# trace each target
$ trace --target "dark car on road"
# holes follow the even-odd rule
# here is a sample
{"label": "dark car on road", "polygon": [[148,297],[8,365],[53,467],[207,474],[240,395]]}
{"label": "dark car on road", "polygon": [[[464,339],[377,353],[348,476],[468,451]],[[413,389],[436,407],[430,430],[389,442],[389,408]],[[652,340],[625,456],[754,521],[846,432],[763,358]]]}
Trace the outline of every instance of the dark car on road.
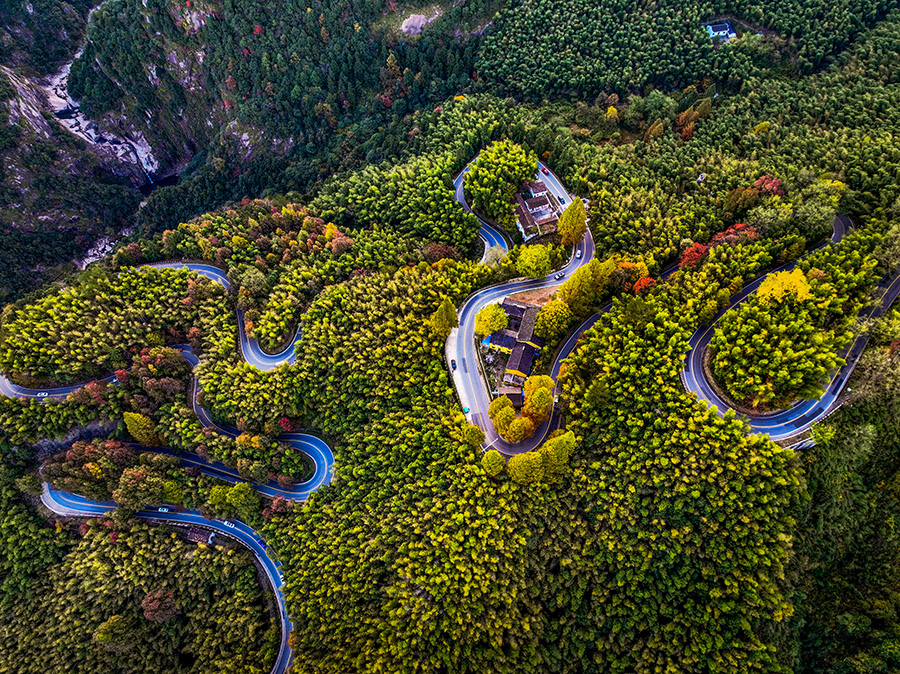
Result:
{"label": "dark car on road", "polygon": [[455,371],[457,368],[457,364],[455,360],[451,360],[451,367],[452,371]]}

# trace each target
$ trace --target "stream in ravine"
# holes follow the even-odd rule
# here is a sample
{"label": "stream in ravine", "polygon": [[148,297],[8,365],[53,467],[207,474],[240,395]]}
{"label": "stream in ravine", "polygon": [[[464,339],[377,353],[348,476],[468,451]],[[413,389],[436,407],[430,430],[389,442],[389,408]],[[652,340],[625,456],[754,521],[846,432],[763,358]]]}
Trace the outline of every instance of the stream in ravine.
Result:
{"label": "stream in ravine", "polygon": [[[78,101],[72,98],[68,90],[68,80],[72,64],[82,53],[83,47],[76,52],[72,58],[40,84],[46,97],[49,110],[67,130],[107,155],[113,155],[123,162],[140,168],[148,180],[138,188],[145,197],[158,187],[177,184],[178,174],[154,178],[153,176],[161,167],[143,133],[137,132],[128,134],[120,132],[116,133],[100,128],[96,122],[85,118]],[[134,233],[133,225],[115,236],[103,236],[75,264],[81,269],[111,253],[119,239]],[[90,11],[87,20],[99,6]]]}
{"label": "stream in ravine", "polygon": [[73,58],[47,79],[43,87],[51,111],[65,128],[88,143],[97,146],[106,146],[123,162],[139,166],[146,176],[149,184],[153,184],[152,174],[159,170],[159,164],[152,152],[152,148],[140,132],[132,135],[136,137],[115,134],[107,130],[100,129],[96,123],[85,118],[77,101],[72,98],[68,91],[68,77],[73,62],[81,53],[80,48]]}

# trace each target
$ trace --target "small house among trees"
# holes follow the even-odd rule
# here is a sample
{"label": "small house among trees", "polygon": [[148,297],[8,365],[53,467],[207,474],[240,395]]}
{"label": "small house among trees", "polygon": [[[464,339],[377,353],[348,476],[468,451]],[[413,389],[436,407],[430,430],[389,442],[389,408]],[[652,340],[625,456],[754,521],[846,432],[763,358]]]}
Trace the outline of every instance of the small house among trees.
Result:
{"label": "small house among trees", "polygon": [[561,206],[554,195],[550,191],[542,180],[534,180],[523,183],[515,197],[516,203],[515,211],[517,219],[517,226],[526,241],[556,232]]}
{"label": "small house among trees", "polygon": [[708,23],[703,25],[713,42],[719,41],[726,44],[731,39],[736,38],[737,34],[729,21],[718,21],[720,22]]}
{"label": "small house among trees", "polygon": [[490,335],[489,348],[508,355],[507,367],[503,380],[504,384],[520,387],[529,374],[535,358],[544,345],[543,340],[535,336],[534,332],[539,306],[506,298],[500,306],[509,317],[509,326]]}

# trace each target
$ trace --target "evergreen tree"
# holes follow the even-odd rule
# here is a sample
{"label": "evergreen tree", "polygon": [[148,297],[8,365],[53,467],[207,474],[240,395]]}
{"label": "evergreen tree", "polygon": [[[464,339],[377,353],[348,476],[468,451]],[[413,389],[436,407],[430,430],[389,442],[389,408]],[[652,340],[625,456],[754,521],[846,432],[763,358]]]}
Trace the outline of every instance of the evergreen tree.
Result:
{"label": "evergreen tree", "polygon": [[445,296],[438,308],[432,315],[430,322],[433,329],[440,339],[445,339],[449,335],[453,328],[458,327],[458,315],[455,307],[448,297]]}
{"label": "evergreen tree", "polygon": [[134,439],[141,444],[147,447],[154,447],[162,444],[156,432],[156,427],[153,420],[142,414],[130,412],[125,412],[123,416],[127,429]]}

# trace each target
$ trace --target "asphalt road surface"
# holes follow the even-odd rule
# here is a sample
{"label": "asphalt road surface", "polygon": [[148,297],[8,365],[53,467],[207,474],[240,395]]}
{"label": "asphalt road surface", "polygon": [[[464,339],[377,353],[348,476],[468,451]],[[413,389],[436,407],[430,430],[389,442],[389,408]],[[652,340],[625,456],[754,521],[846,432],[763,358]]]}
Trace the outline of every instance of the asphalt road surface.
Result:
{"label": "asphalt road surface", "polygon": [[[486,383],[479,371],[474,328],[476,313],[489,304],[500,302],[504,297],[517,292],[559,286],[576,270],[593,259],[595,248],[589,229],[584,239],[578,243],[572,256],[564,267],[543,278],[514,281],[482,289],[470,296],[459,309],[459,328],[455,334],[451,358],[457,361],[457,369],[453,374],[453,380],[464,407],[468,407],[467,420],[483,429],[486,437],[485,448],[493,448],[507,455],[523,453],[537,448],[555,426],[558,421],[555,408],[549,419],[540,426],[532,437],[520,443],[510,444],[498,436],[488,415],[488,408],[492,399]],[[563,206],[568,206],[573,197],[565,189],[557,177],[549,169],[547,174],[540,172],[538,176],[556,197],[565,199]],[[482,221],[482,238],[495,241],[504,237],[486,222]],[[466,169],[455,180],[457,199],[468,212],[462,186]],[[559,363],[568,353],[559,357],[554,365],[554,372],[558,375]],[[560,279],[554,278],[561,270],[566,275]],[[547,167],[538,162],[539,170]],[[574,348],[576,337],[568,351]]]}
{"label": "asphalt road surface", "polygon": [[[169,512],[149,507],[137,515],[150,520],[199,525],[236,539],[250,549],[266,572],[278,599],[282,633],[280,652],[272,672],[278,674],[287,670],[292,659],[288,639],[292,627],[286,608],[279,565],[266,554],[265,545],[254,530],[242,523],[206,519],[195,511]],[[261,494],[271,497],[279,496],[293,500],[304,500],[314,491],[331,480],[334,458],[330,448],[322,439],[308,433],[294,432],[280,435],[278,439],[308,456],[314,464],[313,476],[287,490],[275,482],[250,484]],[[54,490],[45,482],[42,500],[50,510],[60,515],[99,517],[116,508],[115,503],[96,503],[77,495]],[[243,311],[237,309],[241,351],[246,361],[262,370],[270,370],[282,364],[296,361],[295,347],[302,335],[298,328],[289,346],[278,354],[266,354],[255,339],[247,335],[244,328]],[[178,453],[166,448],[156,448],[151,451],[179,456],[183,465],[196,467],[205,474],[233,483],[244,480],[236,470],[216,461],[208,461],[193,453]],[[64,398],[83,384],[41,389],[26,388],[14,384],[8,378],[0,376],[0,393],[12,397],[29,398],[44,401]],[[223,271],[211,265],[173,262],[152,265],[157,267],[190,269],[230,289],[230,285]],[[217,424],[207,410],[199,405],[197,383],[195,377],[192,381],[192,405],[202,424],[232,437],[239,435],[237,428]],[[181,345],[177,347],[193,368],[200,362],[189,346]],[[110,376],[102,380],[115,384],[115,376]]]}
{"label": "asphalt road surface", "polygon": [[[543,278],[513,281],[479,290],[467,299],[459,310],[459,328],[448,342],[448,353],[459,365],[452,377],[463,404],[468,407],[467,418],[485,431],[487,447],[494,447],[508,456],[536,449],[558,421],[556,410],[529,440],[513,446],[498,437],[487,414],[491,396],[479,371],[474,330],[475,315],[485,306],[516,292],[558,286],[595,256],[594,243],[589,230],[565,266]],[[239,541],[253,553],[269,579],[278,598],[282,630],[281,648],[272,673],[286,672],[292,658],[287,639],[293,626],[287,614],[279,562],[272,561],[260,536],[244,523],[208,519],[193,511],[170,512],[149,507],[137,514],[142,518],[179,525],[197,525]],[[846,363],[835,375],[822,399],[807,401],[777,414],[751,419],[751,428],[779,440],[802,432],[833,409],[867,342],[868,335],[858,337],[845,355]],[[334,457],[326,442],[306,432],[286,433],[278,438],[311,457],[316,469],[311,478],[286,490],[275,483],[253,484],[255,489],[266,496],[302,500],[332,478]],[[717,317],[712,326],[698,330],[690,340],[691,349],[685,362],[683,376],[687,389],[724,412],[727,408],[704,379],[701,358],[719,319],[757,289],[763,277],[745,287]],[[288,346],[279,354],[266,354],[255,339],[245,334],[243,312],[237,309],[241,351],[247,362],[265,371],[295,360],[295,348],[302,335],[299,328]],[[73,494],[58,491],[45,484],[42,502],[58,515],[100,517],[116,507],[114,503],[97,503]],[[194,466],[206,474],[231,482],[246,481],[232,468],[187,452],[178,454],[162,447],[152,451],[178,455],[184,465]],[[36,390],[18,386],[0,376],[0,393],[9,396],[47,400],[64,398],[82,384]],[[609,306],[583,323],[564,343],[552,367],[551,376],[557,379],[562,361],[571,354],[583,333],[592,327]],[[231,287],[223,271],[211,265],[173,262],[153,266],[190,269],[223,285],[227,290]],[[197,383],[192,381],[192,406],[203,424],[233,437],[240,433],[234,428],[217,424],[197,400]],[[510,240],[488,223],[480,220],[485,249],[496,246],[507,252]],[[869,314],[877,317],[900,295],[900,278],[885,286],[881,301]],[[552,172],[539,175],[551,191],[567,205],[572,198]],[[833,241],[839,242],[851,224],[845,215],[835,219]],[[454,180],[457,201],[470,213],[462,190],[466,169]],[[187,361],[194,367],[199,361],[188,346],[179,346]],[[678,270],[674,266],[660,275],[663,279]],[[777,271],[791,269],[793,264],[781,267]],[[564,272],[564,278],[555,278],[559,271]],[[115,384],[114,376],[103,380]]]}
{"label": "asphalt road surface", "polygon": [[471,169],[467,166],[454,180],[455,196],[456,201],[461,204],[465,212],[469,213],[478,219],[481,226],[479,236],[484,244],[484,253],[480,261],[484,262],[486,258],[488,250],[493,247],[497,247],[501,249],[504,254],[508,253],[510,246],[510,242],[507,236],[479,217],[471,210],[465,200],[463,189],[465,176]]}
{"label": "asphalt road surface", "polygon": [[[283,579],[280,569],[281,564],[270,558],[266,550],[266,545],[253,529],[238,521],[216,520],[209,520],[193,510],[160,512],[160,508],[147,508],[136,514],[143,519],[177,525],[188,525],[199,526],[213,531],[219,536],[226,536],[239,542],[251,551],[264,571],[274,591],[277,600],[282,628],[282,637],[279,653],[271,671],[275,674],[280,674],[286,671],[290,664],[292,655],[288,642],[288,636],[294,627],[286,612],[286,603],[283,591]],[[41,500],[48,509],[61,516],[103,517],[117,506],[112,502],[94,502],[80,496],[52,489],[48,484],[44,482]]]}
{"label": "asphalt road surface", "polygon": [[[787,409],[775,413],[750,416],[747,421],[755,432],[768,435],[774,440],[783,440],[802,433],[836,409],[839,404],[839,399],[869,339],[868,333],[857,337],[843,356],[846,362],[832,377],[822,396],[817,399],[802,401]],[[756,291],[768,274],[756,279],[731,299],[729,305],[718,314],[711,325],[700,329],[690,338],[690,349],[684,362],[682,377],[687,390],[714,407],[720,415],[730,408],[730,404],[718,395],[706,377],[703,366],[703,357],[715,333],[716,326],[726,313],[739,305]],[[894,301],[900,293],[900,277],[890,283],[882,284],[880,301],[868,312],[869,316],[876,317],[882,314]],[[839,215],[834,222],[832,242],[839,243],[852,225],[847,215]],[[794,267],[796,263],[788,263],[771,272],[788,271]]]}

